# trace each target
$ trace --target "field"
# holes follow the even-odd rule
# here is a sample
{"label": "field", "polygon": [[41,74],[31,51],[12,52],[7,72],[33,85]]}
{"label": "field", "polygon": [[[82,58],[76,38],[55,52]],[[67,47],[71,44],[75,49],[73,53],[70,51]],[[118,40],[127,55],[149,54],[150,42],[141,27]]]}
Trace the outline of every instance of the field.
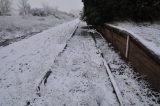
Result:
{"label": "field", "polygon": [[0,16],[0,46],[4,46],[9,44],[18,40],[20,40],[24,38],[29,37],[38,33],[42,32],[44,30],[48,29],[57,25],[63,23],[67,21],[73,20],[73,17],[70,16],[65,14],[62,14],[58,16],[60,17],[50,16],[43,17],[33,16],[4,16]]}

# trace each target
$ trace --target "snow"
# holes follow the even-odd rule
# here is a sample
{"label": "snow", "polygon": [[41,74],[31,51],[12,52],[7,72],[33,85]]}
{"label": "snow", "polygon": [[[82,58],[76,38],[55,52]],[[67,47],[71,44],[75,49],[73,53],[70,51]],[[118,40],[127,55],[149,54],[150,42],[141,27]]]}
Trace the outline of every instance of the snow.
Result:
{"label": "snow", "polygon": [[44,30],[48,29],[59,24],[63,23],[67,21],[73,20],[73,17],[69,16],[66,14],[59,13],[58,16],[59,14],[59,19],[53,16],[50,16],[42,17],[27,15],[29,16],[20,16],[16,15],[12,16],[0,16],[0,42],[2,42],[6,40],[7,39],[12,39],[23,36],[31,36],[33,34],[39,33],[43,31]]}
{"label": "snow", "polygon": [[54,27],[39,34],[35,35],[31,37],[2,48],[0,48],[0,100],[0,105],[3,106],[14,106],[23,106],[26,101],[27,100],[35,95],[35,89],[39,81],[46,71],[48,71],[57,55],[62,51],[65,46],[67,41],[71,36],[77,25],[79,21],[78,18],[77,20]]}
{"label": "snow", "polygon": [[149,23],[142,23],[138,24],[131,22],[117,22],[113,24],[108,24],[111,26],[119,29],[122,30],[126,31],[132,34],[135,38],[141,42],[149,49],[154,53],[158,55],[160,58],[160,23],[158,22],[153,24]]}
{"label": "snow", "polygon": [[117,96],[120,103],[120,106],[124,105],[123,104],[123,98],[121,93],[114,78],[113,74],[112,74],[108,64],[107,63],[105,59],[103,59],[104,65],[106,68],[106,69],[111,81],[114,88]]}
{"label": "snow", "polygon": [[94,39],[95,43],[95,45],[97,49],[101,55],[101,58],[103,62],[103,64],[105,67],[107,73],[111,82],[114,89],[116,95],[119,102],[119,105],[122,106],[123,104],[123,98],[118,86],[117,87],[117,82],[116,82],[112,73],[110,69],[109,65],[104,58],[104,55],[101,50],[97,42],[96,38],[94,34],[97,33],[101,36],[100,37],[104,39],[102,35],[94,30],[88,30],[89,33],[92,34],[92,38]]}
{"label": "snow", "polygon": [[41,85],[41,97],[34,102],[33,105],[44,106],[44,105],[55,106],[98,106],[96,105],[101,106],[118,105],[118,103],[109,79],[106,73],[105,68],[102,61],[101,60],[101,55],[99,54],[94,42],[94,41],[90,35],[83,29],[80,27],[86,25],[81,23],[81,24],[75,35],[72,37],[68,43],[66,48],[63,53],[57,57],[51,69],[53,74],[51,74],[47,82],[47,86]]}
{"label": "snow", "polygon": [[110,65],[113,76],[114,77],[120,91],[121,91],[125,106],[132,106],[130,105],[141,106],[150,105],[159,106],[159,101],[160,95],[158,92],[156,98],[153,94],[153,91],[147,87],[147,83],[142,80],[137,81],[138,77],[133,71],[129,64],[125,63],[115,51],[109,46],[107,42],[98,35],[94,33],[95,39],[91,35],[91,31],[93,34],[93,31],[88,30],[85,23],[81,22],[74,36],[72,35],[76,28],[79,23],[79,19],[73,21],[62,24],[28,38],[1,48],[0,49],[0,106],[119,106],[119,104],[110,80],[103,62],[101,54],[99,50],[101,50],[107,63]]}
{"label": "snow", "polygon": [[159,106],[160,104],[160,93],[156,92],[151,90],[148,83],[142,79],[146,76],[141,76],[137,73],[134,70],[131,66],[132,65],[128,64],[121,58],[119,53],[114,51],[114,49],[111,45],[110,43],[106,42],[106,40],[101,37],[100,34],[95,31],[92,30],[88,32],[94,33],[94,37],[95,35],[97,45],[102,52],[104,58],[110,67],[112,73],[122,94],[123,100],[123,104],[126,106]]}

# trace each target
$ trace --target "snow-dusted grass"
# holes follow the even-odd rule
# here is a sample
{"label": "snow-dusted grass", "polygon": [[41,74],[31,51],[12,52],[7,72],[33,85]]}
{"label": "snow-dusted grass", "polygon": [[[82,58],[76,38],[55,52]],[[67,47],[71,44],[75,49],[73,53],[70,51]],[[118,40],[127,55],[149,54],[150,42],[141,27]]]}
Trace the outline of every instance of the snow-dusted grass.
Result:
{"label": "snow-dusted grass", "polygon": [[33,33],[38,33],[42,32],[42,31],[54,26],[55,26],[64,22],[69,21],[73,19],[73,17],[63,14],[64,15],[60,14],[62,16],[58,16],[62,18],[59,19],[53,16],[42,17],[32,16],[23,16],[25,17],[21,16],[0,16],[0,42],[5,41],[7,39],[12,39],[18,37],[30,35]]}
{"label": "snow-dusted grass", "polygon": [[79,21],[80,20],[76,20],[71,22],[60,25],[56,27],[54,27],[39,34],[33,36],[27,39],[22,40],[14,43],[5,47],[0,48],[0,105],[3,106],[22,106],[26,105],[26,101],[31,99],[33,97],[37,97],[36,94],[36,89],[38,85],[38,84],[46,72],[50,69],[53,64],[56,57],[63,49],[65,46],[67,41],[71,36],[77,25]]}
{"label": "snow-dusted grass", "polygon": [[110,25],[112,26],[122,30],[124,30],[132,34],[135,38],[141,42],[148,48],[156,54],[160,56],[160,22],[155,22],[154,24],[148,23],[142,23],[136,24],[132,22],[117,22],[117,23]]}

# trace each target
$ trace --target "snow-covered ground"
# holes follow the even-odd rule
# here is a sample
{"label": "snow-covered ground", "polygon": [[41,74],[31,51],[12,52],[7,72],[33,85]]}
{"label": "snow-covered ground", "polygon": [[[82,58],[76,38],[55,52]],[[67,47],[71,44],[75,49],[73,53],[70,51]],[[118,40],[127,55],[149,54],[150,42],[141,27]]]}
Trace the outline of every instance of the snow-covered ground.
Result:
{"label": "snow-covered ground", "polygon": [[103,54],[103,56],[106,61],[109,65],[117,83],[120,90],[122,94],[123,102],[125,106],[159,106],[160,104],[160,93],[152,91],[150,88],[149,84],[143,80],[143,77],[145,76],[141,76],[133,70],[133,68],[128,64],[120,57],[119,53],[116,53],[110,43],[107,43],[106,40],[104,40],[100,34],[93,30],[89,30],[89,32],[94,33],[93,35],[96,41],[95,41],[98,48],[99,49],[100,49]]}
{"label": "snow-covered ground", "polygon": [[114,52],[112,48],[97,34],[90,34],[91,31],[87,29],[86,24],[81,22],[77,31],[73,37],[72,34],[79,22],[79,19],[54,27],[41,33],[14,43],[4,47],[0,47],[0,106],[118,106],[119,104],[110,80],[103,62],[101,54],[99,50],[101,50],[107,62],[110,66],[113,74],[122,94],[123,98],[123,102],[125,106],[147,106],[151,105],[155,106],[159,106],[159,101],[160,95],[158,92],[156,97],[152,93],[152,91],[148,89],[147,85],[144,81],[137,77],[134,73],[132,68],[120,58],[118,54]]}
{"label": "snow-covered ground", "polygon": [[33,104],[39,106],[49,105],[50,106],[107,106],[111,105],[115,106],[119,104],[118,103],[109,79],[106,73],[105,68],[102,61],[101,60],[101,56],[98,52],[97,47],[96,49],[94,41],[92,38],[89,34],[81,28],[82,24],[81,24],[75,35],[73,36],[67,44],[67,46],[65,49],[56,59],[50,70],[52,71],[52,73],[49,78],[47,82],[46,86],[42,83],[39,91],[41,95]]}
{"label": "snow-covered ground", "polygon": [[38,85],[38,84],[46,72],[49,71],[54,62],[54,60],[58,54],[62,51],[65,46],[67,41],[71,36],[79,21],[80,20],[76,20],[71,22],[60,25],[56,27],[54,27],[39,34],[33,36],[27,39],[22,40],[14,43],[5,47],[0,48],[0,106],[23,106],[25,105],[27,100],[29,100],[33,97],[36,97],[36,89]]}
{"label": "snow-covered ground", "polygon": [[141,23],[137,24],[132,22],[117,22],[111,25],[112,26],[118,28],[122,30],[124,30],[132,34],[132,36],[133,34],[135,38],[141,42],[148,48],[160,57],[160,22],[155,22],[154,24],[148,23]]}
{"label": "snow-covered ground", "polygon": [[[59,24],[64,23],[64,22],[73,20],[73,17],[70,16],[66,14],[61,14],[63,13],[57,15],[59,15],[58,17],[60,18],[56,18],[55,16],[37,17],[39,16],[24,16],[26,17],[15,15],[17,16],[0,16],[0,43],[6,41],[6,39],[8,40],[17,38],[28,37],[34,35],[34,34],[42,32],[42,31],[54,26],[58,25]],[[3,44],[2,45],[3,47]]]}

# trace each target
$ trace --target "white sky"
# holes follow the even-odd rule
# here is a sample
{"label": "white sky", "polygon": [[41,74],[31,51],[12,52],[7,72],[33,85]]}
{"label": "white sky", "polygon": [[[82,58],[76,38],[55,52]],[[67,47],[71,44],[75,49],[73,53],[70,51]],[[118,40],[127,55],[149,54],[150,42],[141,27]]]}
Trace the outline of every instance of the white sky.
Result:
{"label": "white sky", "polygon": [[[48,4],[50,6],[56,7],[57,6],[59,10],[65,11],[68,12],[71,10],[81,10],[83,6],[82,2],[80,1],[82,0],[29,0],[29,4],[30,3],[32,7],[41,7],[43,3]],[[16,5],[19,0],[12,0],[14,1],[14,5],[16,6],[18,5]]]}

